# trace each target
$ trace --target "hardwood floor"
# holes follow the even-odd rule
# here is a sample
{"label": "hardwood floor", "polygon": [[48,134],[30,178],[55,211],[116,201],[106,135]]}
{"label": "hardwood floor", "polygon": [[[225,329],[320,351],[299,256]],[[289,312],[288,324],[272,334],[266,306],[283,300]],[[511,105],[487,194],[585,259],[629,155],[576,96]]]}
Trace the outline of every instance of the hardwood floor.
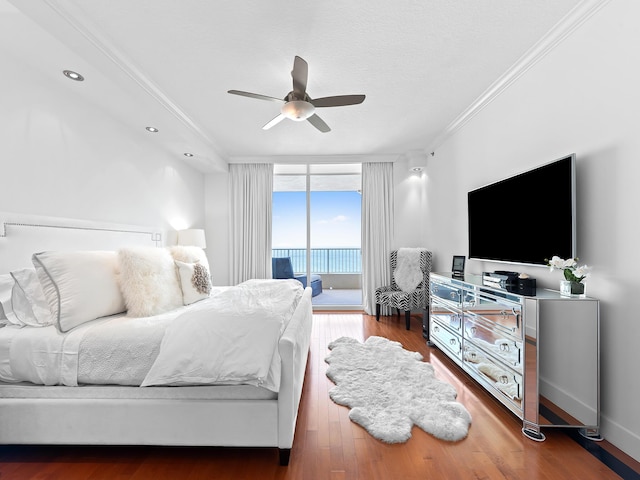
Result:
{"label": "hardwood floor", "polygon": [[[604,441],[598,445],[594,454],[572,439],[567,430],[545,429],[547,440],[538,444],[522,436],[520,421],[480,388],[437,349],[429,349],[421,335],[420,318],[412,317],[412,331],[405,331],[404,318],[382,317],[379,323],[372,317],[356,313],[315,313],[310,355],[296,433],[289,467],[279,467],[276,449],[156,447],[46,447],[0,446],[0,480],[23,479],[271,479],[319,480],[374,479],[581,479],[640,478],[639,464]],[[333,384],[325,376],[327,344],[341,336],[350,336],[362,341],[372,335],[382,336],[401,342],[406,349],[420,352],[434,367],[439,378],[453,384],[458,392],[458,399],[471,413],[473,421],[467,438],[457,443],[442,442],[414,426],[411,439],[403,444],[388,445],[374,439],[348,418],[348,409],[333,403],[327,395]],[[622,478],[597,458],[603,453],[626,463],[626,470],[622,469]]]}

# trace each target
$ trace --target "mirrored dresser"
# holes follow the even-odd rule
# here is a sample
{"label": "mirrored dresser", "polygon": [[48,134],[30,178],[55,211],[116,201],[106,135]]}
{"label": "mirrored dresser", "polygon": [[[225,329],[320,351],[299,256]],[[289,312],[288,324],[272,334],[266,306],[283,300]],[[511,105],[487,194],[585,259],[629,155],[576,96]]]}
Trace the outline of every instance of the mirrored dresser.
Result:
{"label": "mirrored dresser", "polygon": [[588,297],[562,297],[558,291],[537,288],[535,296],[524,296],[488,281],[481,275],[468,274],[459,278],[447,273],[431,273],[429,343],[436,346],[484,388],[523,421],[523,434],[534,440],[542,441],[546,438],[540,428],[547,427],[578,428],[583,436],[593,440],[600,440],[599,423],[599,301]]}

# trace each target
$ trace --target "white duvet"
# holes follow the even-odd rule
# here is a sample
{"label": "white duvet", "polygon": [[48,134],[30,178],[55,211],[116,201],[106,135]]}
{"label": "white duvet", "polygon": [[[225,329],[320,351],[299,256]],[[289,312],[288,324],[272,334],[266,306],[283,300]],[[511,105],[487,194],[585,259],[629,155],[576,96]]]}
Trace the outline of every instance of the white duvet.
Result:
{"label": "white duvet", "polygon": [[0,329],[0,380],[6,382],[26,381],[38,384],[75,386],[82,383],[100,384],[143,385],[251,384],[278,391],[280,378],[279,359],[277,344],[303,293],[302,285],[294,280],[252,280],[236,286],[214,289],[211,298],[155,317],[135,318],[118,315],[95,320],[63,334],[52,327],[18,329],[10,327]]}

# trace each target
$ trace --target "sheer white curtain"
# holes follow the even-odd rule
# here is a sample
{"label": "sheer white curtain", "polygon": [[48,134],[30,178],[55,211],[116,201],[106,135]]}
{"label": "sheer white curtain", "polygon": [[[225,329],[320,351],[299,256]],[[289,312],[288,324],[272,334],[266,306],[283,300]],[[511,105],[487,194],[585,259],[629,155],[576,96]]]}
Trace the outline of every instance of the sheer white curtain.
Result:
{"label": "sheer white curtain", "polygon": [[252,278],[271,278],[272,212],[273,164],[230,164],[230,188],[231,228],[230,237],[231,255],[230,284],[234,285]]}
{"label": "sheer white curtain", "polygon": [[[394,226],[394,215],[393,200],[394,196],[393,179],[393,164],[386,162],[379,163],[362,163],[362,232],[363,308],[367,314],[375,314],[375,288],[389,284],[391,277],[389,262]],[[388,307],[383,307],[382,314],[387,315],[391,312],[383,310]]]}

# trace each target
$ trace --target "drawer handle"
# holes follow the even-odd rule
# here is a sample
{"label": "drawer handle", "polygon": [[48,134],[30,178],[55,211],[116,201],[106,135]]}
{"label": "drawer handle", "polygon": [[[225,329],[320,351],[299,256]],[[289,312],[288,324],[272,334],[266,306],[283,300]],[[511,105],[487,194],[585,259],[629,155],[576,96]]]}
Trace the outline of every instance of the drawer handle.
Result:
{"label": "drawer handle", "polygon": [[451,338],[449,342],[451,344],[449,345],[455,346],[456,342],[456,339],[455,338]]}
{"label": "drawer handle", "polygon": [[521,315],[520,311],[515,308],[517,307],[513,307],[512,310],[513,315],[515,316],[516,322],[516,329],[520,329],[520,319]]}
{"label": "drawer handle", "polygon": [[518,357],[517,364],[521,364],[522,362],[522,350],[520,349],[518,349]]}
{"label": "drawer handle", "polygon": [[439,332],[439,327],[436,325],[433,326],[433,331],[435,332]]}
{"label": "drawer handle", "polygon": [[501,343],[499,347],[501,351],[505,352],[509,352],[510,351],[510,347],[508,343],[504,342],[506,343]]}
{"label": "drawer handle", "polygon": [[508,376],[506,375],[501,375],[499,378],[500,382],[503,384],[508,384],[509,382]]}
{"label": "drawer handle", "polygon": [[473,326],[469,328],[469,331],[472,336],[475,336],[477,332],[477,327]]}

